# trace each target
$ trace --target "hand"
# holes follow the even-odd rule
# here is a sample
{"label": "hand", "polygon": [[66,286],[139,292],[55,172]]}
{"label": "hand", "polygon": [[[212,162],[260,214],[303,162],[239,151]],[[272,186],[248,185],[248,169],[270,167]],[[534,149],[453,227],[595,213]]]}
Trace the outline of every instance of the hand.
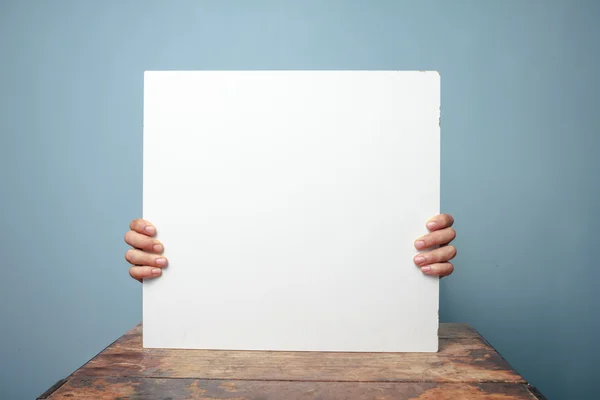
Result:
{"label": "hand", "polygon": [[156,229],[150,222],[140,219],[135,219],[130,224],[130,230],[125,235],[125,242],[134,248],[126,251],[125,258],[132,265],[129,271],[131,277],[141,282],[145,278],[151,278],[160,276],[162,272],[162,268],[166,266],[168,262],[166,258],[161,255],[164,250],[163,245],[157,240],[152,238],[156,233]]}
{"label": "hand", "polygon": [[[415,248],[422,251],[414,257],[414,261],[424,274],[442,277],[450,275],[454,269],[453,263],[448,262],[456,256],[457,252],[456,248],[449,244],[456,238],[456,232],[452,227],[454,220],[452,216],[448,214],[442,214],[434,217],[428,221],[426,225],[430,233],[415,240]],[[432,249],[435,245],[440,247]]]}
{"label": "hand", "polygon": [[[449,244],[456,238],[456,233],[452,226],[454,221],[451,215],[441,214],[430,219],[427,223],[427,228],[431,233],[415,240],[415,247],[419,250],[426,250],[436,246],[441,247],[427,251],[423,251],[415,256],[414,261],[426,275],[436,275],[440,277],[450,275],[454,269],[453,265],[449,261],[455,257],[457,253],[456,248]],[[152,238],[156,233],[156,229],[150,222],[140,219],[131,221],[130,229],[125,236],[125,240],[133,249],[128,250],[124,258],[132,265],[129,271],[130,275],[135,279],[141,282],[143,278],[159,277],[168,260],[160,255],[164,250],[163,245],[157,240]]]}

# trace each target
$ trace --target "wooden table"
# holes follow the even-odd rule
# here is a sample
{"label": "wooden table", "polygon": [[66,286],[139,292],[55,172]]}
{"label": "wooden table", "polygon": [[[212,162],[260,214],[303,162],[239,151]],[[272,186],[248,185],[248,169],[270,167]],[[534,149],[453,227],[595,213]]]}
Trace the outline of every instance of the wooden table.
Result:
{"label": "wooden table", "polygon": [[302,352],[222,351],[151,349],[142,349],[142,325],[136,326],[68,377],[60,381],[42,395],[38,399],[213,399],[370,399],[468,400],[475,399],[501,400],[518,399],[545,399],[542,395],[525,381],[476,331],[466,324],[444,323],[439,328],[440,348],[439,353],[362,353]]}

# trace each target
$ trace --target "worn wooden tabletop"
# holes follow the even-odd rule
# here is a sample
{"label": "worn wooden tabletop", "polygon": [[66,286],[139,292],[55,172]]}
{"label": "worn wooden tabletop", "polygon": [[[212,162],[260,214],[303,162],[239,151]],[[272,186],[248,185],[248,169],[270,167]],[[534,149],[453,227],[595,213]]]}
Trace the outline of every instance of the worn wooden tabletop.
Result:
{"label": "worn wooden tabletop", "polygon": [[41,395],[39,399],[261,399],[399,399],[439,400],[474,399],[502,400],[517,399],[543,399],[542,395],[529,385],[475,330],[465,324],[446,323],[439,326],[440,348],[438,353],[358,353],[178,350],[168,349],[142,349],[141,324],[128,332],[72,374]]}

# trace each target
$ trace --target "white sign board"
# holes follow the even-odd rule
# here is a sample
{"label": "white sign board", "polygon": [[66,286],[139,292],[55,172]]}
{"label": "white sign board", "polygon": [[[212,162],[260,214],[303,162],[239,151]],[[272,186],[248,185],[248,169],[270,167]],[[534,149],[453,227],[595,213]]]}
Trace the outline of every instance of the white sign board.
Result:
{"label": "white sign board", "polygon": [[415,238],[427,233],[425,222],[439,212],[440,158],[439,136],[440,76],[435,72],[348,71],[161,71],[145,73],[143,173],[143,217],[155,224],[169,262],[161,277],[143,282],[143,342],[145,347],[262,350],[401,352],[435,352],[438,347],[438,278],[425,276],[413,262]]}

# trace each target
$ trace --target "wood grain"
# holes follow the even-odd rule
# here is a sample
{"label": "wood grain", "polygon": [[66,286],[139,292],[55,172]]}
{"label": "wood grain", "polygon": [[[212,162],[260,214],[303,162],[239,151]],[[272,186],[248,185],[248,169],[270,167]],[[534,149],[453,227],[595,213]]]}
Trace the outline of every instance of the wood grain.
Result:
{"label": "wood grain", "polygon": [[[479,338],[481,337],[479,333],[469,325],[465,323],[439,323],[438,336],[440,338]],[[142,328],[140,324],[139,326],[133,329],[132,331],[138,328]]]}
{"label": "wood grain", "polygon": [[498,383],[468,384],[463,383],[453,384],[441,384],[432,382],[394,383],[326,382],[227,381],[188,379],[124,378],[107,378],[75,377],[57,391],[51,399],[79,399],[83,400],[124,399],[257,399],[265,400],[280,399],[329,399],[428,400],[535,400],[534,396],[528,391],[525,385]]}
{"label": "wood grain", "polygon": [[460,399],[515,400],[540,398],[483,337],[467,324],[440,324],[440,349],[438,353],[375,353],[240,351],[142,349],[142,325],[136,326],[67,378],[62,385],[58,385],[48,391],[48,399],[239,399],[396,399],[439,400]]}
{"label": "wood grain", "polygon": [[524,383],[522,377],[516,373],[504,359],[480,337],[472,336],[472,329],[464,326],[454,326],[445,339],[440,339],[440,351],[436,353],[368,353],[236,351],[158,349],[142,349],[141,328],[138,326],[118,340],[76,372],[75,376],[100,376],[154,378],[185,378],[235,380],[333,381],[364,382],[392,382],[415,381],[438,382],[503,382]]}

